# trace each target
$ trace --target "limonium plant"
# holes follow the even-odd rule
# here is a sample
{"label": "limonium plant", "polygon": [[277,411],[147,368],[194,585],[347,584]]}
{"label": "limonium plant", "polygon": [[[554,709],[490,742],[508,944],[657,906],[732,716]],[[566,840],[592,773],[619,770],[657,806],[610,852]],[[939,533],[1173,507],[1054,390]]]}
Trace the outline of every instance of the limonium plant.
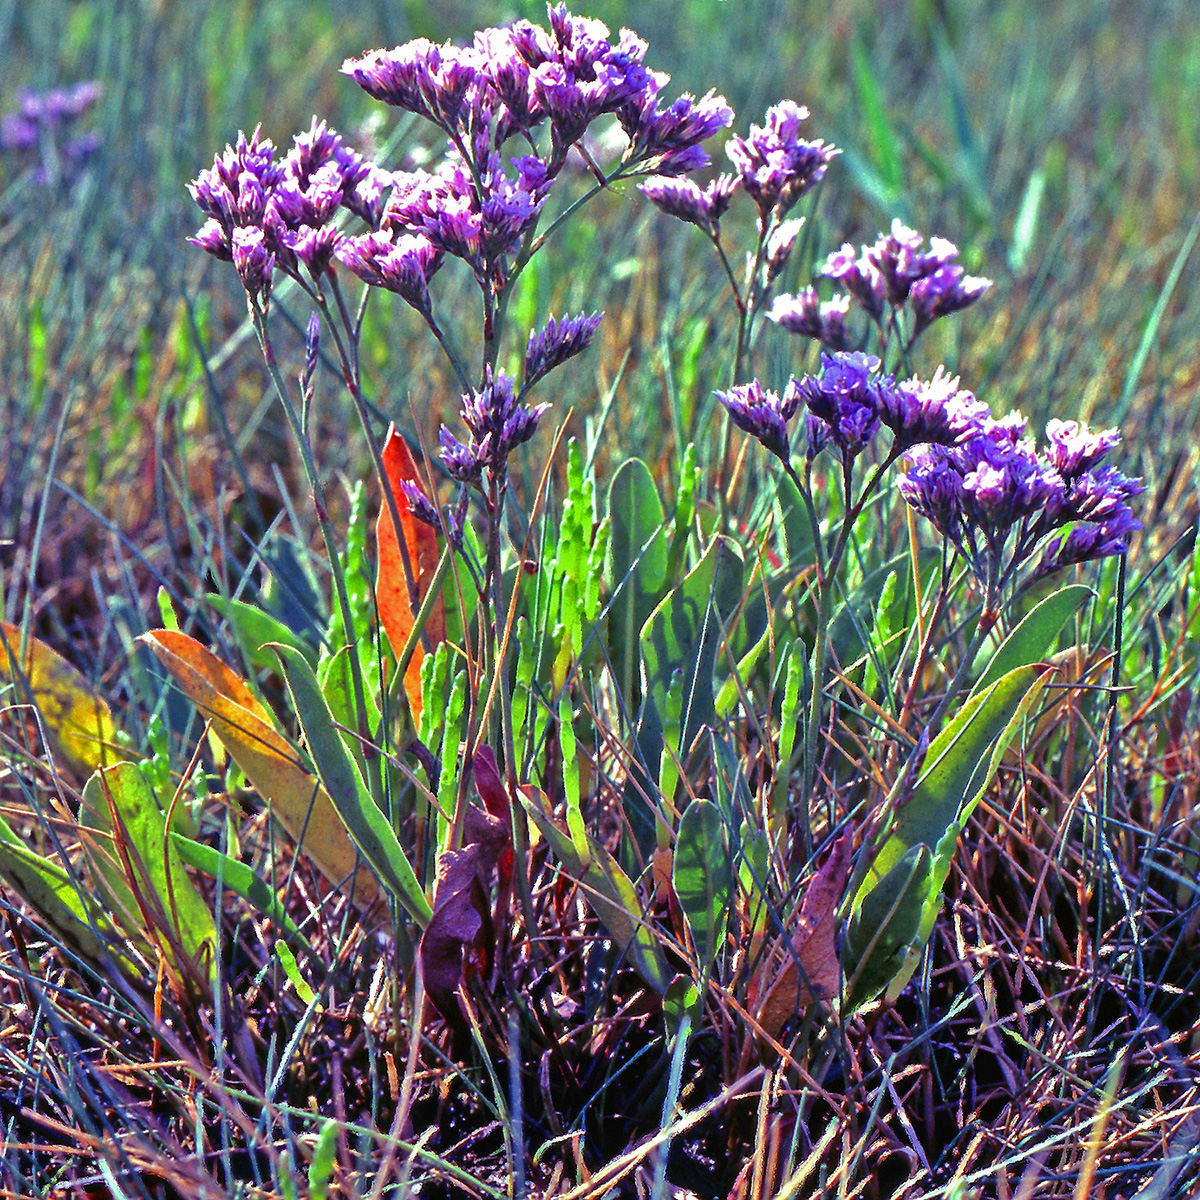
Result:
{"label": "limonium plant", "polygon": [[[548,717],[514,719],[514,617],[528,616],[502,535],[513,496],[511,455],[553,412],[542,383],[589,348],[603,318],[599,313],[552,317],[527,336],[519,375],[502,364],[515,285],[536,254],[590,201],[628,179],[663,213],[693,225],[711,244],[737,308],[721,421],[705,434],[718,447],[714,478],[702,482],[724,505],[738,492],[746,448],[758,443],[793,490],[812,538],[806,588],[779,589],[794,651],[788,659],[785,719],[803,731],[794,757],[783,729],[767,790],[787,798],[771,837],[793,840],[791,855],[812,868],[816,844],[811,821],[822,789],[822,758],[836,737],[831,633],[859,523],[892,488],[933,529],[944,579],[909,666],[901,728],[920,701],[926,732],[900,770],[892,760],[894,805],[945,813],[944,834],[858,836],[853,878],[848,844],[827,827],[821,841],[834,848],[810,885],[810,896],[836,894],[842,931],[808,959],[798,950],[804,986],[793,983],[785,1004],[747,945],[723,986],[750,978],[749,1010],[770,1037],[807,1003],[841,1004],[846,1015],[905,975],[903,962],[921,949],[944,877],[944,862],[1005,738],[1011,739],[1045,681],[1037,665],[1069,614],[1040,608],[1032,625],[1021,623],[1047,590],[1038,586],[1070,568],[1124,553],[1138,524],[1131,504],[1142,486],[1109,462],[1117,432],[1050,420],[1038,445],[1018,414],[997,415],[945,368],[914,369],[919,341],[935,323],[975,304],[991,285],[967,273],[955,244],[894,222],[872,245],[833,249],[804,288],[779,293],[805,225],[796,208],[813,196],[839,151],[805,133],[809,112],[793,99],[769,107],[762,124],[729,135],[724,147],[730,169],[720,174],[704,145],[733,126],[734,114],[721,95],[668,97],[666,76],[646,65],[647,44],[629,29],[614,38],[603,24],[550,6],[545,27],[528,21],[480,32],[469,47],[418,40],[345,63],[342,71],[371,97],[426,120],[446,139],[443,157],[433,167],[401,171],[366,159],[318,119],[282,154],[258,129],[218,155],[190,189],[206,220],[192,240],[201,249],[233,264],[246,291],[251,319],[302,453],[335,568],[337,542],[307,432],[307,411],[320,344],[331,345],[375,456],[381,495],[395,529],[422,521],[446,540],[438,584],[454,563],[478,594],[461,780],[452,815],[444,811],[434,916],[424,933],[462,959],[440,992],[431,994],[452,1020],[464,962],[482,979],[492,954],[478,955],[479,934],[448,936],[444,913],[450,878],[470,849],[470,870],[497,893],[495,945],[509,945],[502,899],[511,880],[521,900],[526,939],[536,936],[527,815],[570,877],[575,876],[608,934],[654,991],[674,996],[647,901],[639,907],[636,877],[645,858],[627,852],[618,860],[584,827],[572,727],[571,677],[554,677],[541,697]],[[695,766],[697,696],[719,660],[709,633],[679,634],[670,579],[640,613],[642,680],[624,699],[642,708],[624,758],[655,815],[662,853],[678,838],[675,884],[688,923],[682,951],[701,990],[716,972],[721,938],[701,936],[699,909],[685,902],[681,855],[709,825],[702,796],[680,816],[671,783]],[[363,318],[373,292],[394,292],[420,316],[461,388],[458,426],[440,428],[436,452],[453,495],[416,474],[391,487],[358,362]],[[298,405],[278,366],[269,314],[281,277],[291,280],[313,305]],[[965,578],[977,614],[952,676],[934,700],[917,695],[944,621],[951,578]],[[756,377],[752,360],[764,319],[797,337],[797,360],[819,356],[816,368],[784,380]],[[558,722],[566,823],[533,781],[528,731]],[[727,534],[682,524],[674,545],[691,546],[701,607],[718,593],[714,545],[726,552]],[[438,300],[438,275],[455,258],[471,273],[479,297],[473,316],[444,307]],[[429,714],[413,722],[407,744],[440,795],[458,740],[436,762]],[[351,645],[359,753],[383,730]],[[921,772],[922,756],[972,753],[957,795]],[[649,559],[654,526],[623,576],[606,578],[601,604],[616,606]],[[671,664],[663,678],[688,678],[691,694],[655,687],[653,657],[663,644],[691,657]],[[427,612],[411,542],[400,545],[412,613]],[[750,247],[728,245],[734,204],[754,219]],[[979,665],[988,642],[1011,633],[994,669]],[[742,926],[761,955],[766,917],[747,917]],[[620,128],[621,148],[606,158],[596,128]],[[583,545],[590,571],[599,576],[605,548],[600,539]],[[346,631],[354,629],[345,581],[333,570]],[[471,763],[487,816],[467,804]],[[711,695],[705,714],[713,755],[719,721]],[[600,642],[603,624],[592,601],[581,604]],[[741,877],[766,898],[766,885],[747,867]],[[515,676],[532,687],[524,647]],[[686,1031],[704,1008],[693,1003],[679,1028]],[[733,646],[732,625],[721,624],[717,640]],[[751,860],[726,836],[724,854]],[[582,641],[567,649],[579,663],[588,652]],[[511,835],[515,867],[498,848]],[[430,919],[410,893],[409,913]]]}

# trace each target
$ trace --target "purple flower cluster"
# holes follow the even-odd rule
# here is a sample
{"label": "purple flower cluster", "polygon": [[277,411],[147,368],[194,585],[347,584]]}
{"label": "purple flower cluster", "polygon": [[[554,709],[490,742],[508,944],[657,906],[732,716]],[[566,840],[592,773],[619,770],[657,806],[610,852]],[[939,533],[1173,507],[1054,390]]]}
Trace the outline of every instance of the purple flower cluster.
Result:
{"label": "purple flower cluster", "polygon": [[788,464],[791,452],[787,424],[798,409],[801,398],[800,385],[792,378],[782,395],[762,386],[758,380],[752,380],[749,384],[736,386],[727,392],[716,391],[716,396],[725,408],[734,424],[761,442],[766,449]]}
{"label": "purple flower cluster", "polygon": [[806,405],[806,431],[810,461],[824,447],[832,444],[847,465],[867,446],[882,426],[893,434],[888,456],[892,458],[919,444],[955,445],[970,436],[991,411],[940,369],[929,382],[915,378],[897,383],[891,375],[880,374],[880,359],[860,352],[823,354],[821,374],[791,380],[781,396],[755,382],[716,394],[735,424],[759,440],[767,449],[788,464],[791,452],[787,426],[802,402]]}
{"label": "purple flower cluster", "polygon": [[460,442],[443,424],[439,432],[441,455],[448,474],[460,482],[479,487],[485,468],[493,473],[501,471],[511,451],[532,437],[541,418],[549,408],[549,404],[530,406],[523,403],[524,388],[518,395],[511,379],[502,371],[492,373],[489,369],[484,387],[461,397],[461,415],[472,436],[467,443]]}
{"label": "purple flower cluster", "polygon": [[760,233],[778,235],[769,253],[768,274],[773,278],[787,260],[799,229],[799,223],[781,224],[783,218],[802,196],[822,179],[830,162],[841,151],[819,140],[809,141],[800,137],[800,125],[809,115],[806,108],[792,101],[783,101],[768,110],[764,127],[752,125],[748,137],[733,136],[725,149],[736,172],[719,176],[702,189],[690,180],[673,179],[661,171],[639,188],[662,212],[699,226],[714,242],[718,238],[720,220],[738,189],[746,191],[758,208]]}
{"label": "purple flower cluster", "polygon": [[[432,231],[431,238],[451,255],[482,241],[483,264],[511,253],[535,220],[549,188],[592,123],[605,114],[615,115],[628,140],[622,164],[673,176],[708,165],[709,157],[699,144],[732,122],[732,112],[721,98],[710,93],[699,101],[687,94],[664,106],[659,95],[669,77],[645,67],[646,42],[628,29],[613,43],[603,22],[574,16],[561,4],[547,8],[549,30],[528,21],[477,33],[472,46],[436,45],[421,38],[392,50],[378,50],[345,63],[342,70],[376,98],[430,120],[447,134],[452,148],[448,168],[438,172],[438,183],[411,182],[418,194],[430,188],[446,209],[451,227]],[[505,141],[517,134],[534,146],[534,129],[547,123],[550,144],[545,156],[512,159],[516,181],[506,179],[499,153]],[[490,236],[477,229],[455,230],[452,218],[457,211],[465,223],[495,226]],[[403,221],[407,213],[399,208],[393,219]]]}
{"label": "purple flower cluster", "polygon": [[532,437],[549,404],[527,405],[524,399],[536,383],[566,361],[584,351],[590,344],[600,324],[602,313],[559,319],[551,317],[544,328],[530,334],[525,352],[524,381],[519,390],[503,371],[487,372],[484,388],[461,396],[461,417],[472,435],[466,443],[460,441],[443,425],[439,432],[440,453],[448,474],[460,482],[480,487],[485,469],[497,476],[513,449]]}
{"label": "purple flower cluster", "polygon": [[744,189],[757,205],[764,227],[770,213],[786,214],[804,194],[823,178],[828,165],[840,151],[822,141],[809,141],[800,137],[800,125],[809,115],[808,108],[786,99],[767,110],[765,126],[751,125],[748,138],[732,137],[726,149]]}
{"label": "purple flower cluster", "polygon": [[847,344],[844,317],[852,301],[879,325],[890,308],[893,322],[906,305],[911,314],[906,340],[909,348],[934,320],[974,304],[991,285],[991,280],[967,276],[957,260],[959,248],[946,239],[935,236],[928,241],[896,219],[888,234],[880,234],[874,245],[855,248],[849,242],[827,256],[820,274],[839,283],[845,291],[828,302],[832,320],[825,320],[825,309],[811,288],[795,296],[779,296],[767,316],[789,330],[815,339],[836,350]]}
{"label": "purple flower cluster", "polygon": [[1103,460],[1120,440],[1115,429],[1093,434],[1076,422],[1050,421],[1046,430],[1049,446],[1042,453],[1025,433],[1025,419],[1014,413],[1000,420],[980,419],[971,435],[952,445],[914,447],[906,456],[908,468],[899,485],[906,502],[923,515],[962,553],[984,585],[990,604],[1045,541],[1054,535],[1031,577],[1043,576],[1067,566],[1124,552],[1131,534],[1141,527],[1128,503],[1145,488]]}
{"label": "purple flower cluster", "polygon": [[17,93],[17,109],[0,117],[0,152],[37,156],[32,179],[40,186],[71,180],[101,146],[99,134],[87,133],[65,136],[74,124],[95,105],[102,91],[100,84],[87,80],[73,86],[39,92],[23,89]]}
{"label": "purple flower cluster", "polygon": [[382,217],[384,191],[391,185],[392,177],[348,147],[337,133],[315,118],[309,131],[296,137],[290,151],[277,161],[274,146],[256,130],[248,140],[244,134],[190,184],[191,194],[208,219],[191,241],[218,258],[233,261],[249,293],[268,298],[276,266],[297,279],[301,264],[317,279],[328,270],[344,239],[332,222],[339,209],[346,209],[374,226]]}
{"label": "purple flower cluster", "polygon": [[[669,77],[644,66],[646,43],[627,29],[614,42],[601,22],[571,15],[561,3],[548,9],[548,29],[527,21],[479,32],[469,48],[417,39],[392,50],[375,50],[344,63],[342,70],[373,97],[430,120],[450,140],[445,158],[434,169],[392,174],[364,161],[323,125],[315,125],[279,163],[270,142],[243,136],[194,181],[191,192],[209,220],[192,241],[217,256],[235,261],[246,287],[265,298],[276,266],[295,276],[301,263],[317,278],[337,260],[367,283],[395,291],[430,319],[428,280],[447,254],[468,263],[481,287],[496,295],[506,282],[513,259],[532,234],[554,182],[592,122],[608,113],[616,117],[628,140],[620,171],[653,169],[670,177],[709,163],[700,143],[731,122],[733,113],[719,96],[682,97],[663,105],[659,93]],[[346,237],[331,222],[339,207],[361,216],[369,232]],[[534,151],[504,160],[501,147],[515,135]],[[541,125],[549,126],[549,145],[539,157],[534,133]]]}
{"label": "purple flower cluster", "polygon": [[882,426],[892,433],[887,462],[902,454],[906,469],[898,484],[903,498],[961,552],[983,584],[990,606],[1041,546],[1046,550],[1029,578],[1037,578],[1067,566],[1124,552],[1131,534],[1141,527],[1129,504],[1145,488],[1104,460],[1120,441],[1116,430],[1091,432],[1078,422],[1052,420],[1046,425],[1047,448],[1040,452],[1025,432],[1025,419],[1017,414],[994,420],[988,407],[939,368],[931,380],[911,379],[899,382],[881,372],[878,358],[856,352],[822,355],[822,373],[791,380],[781,396],[756,381],[716,394],[735,424],[758,440],[791,471],[788,424],[804,402],[809,462],[827,445],[837,450],[846,470]]}

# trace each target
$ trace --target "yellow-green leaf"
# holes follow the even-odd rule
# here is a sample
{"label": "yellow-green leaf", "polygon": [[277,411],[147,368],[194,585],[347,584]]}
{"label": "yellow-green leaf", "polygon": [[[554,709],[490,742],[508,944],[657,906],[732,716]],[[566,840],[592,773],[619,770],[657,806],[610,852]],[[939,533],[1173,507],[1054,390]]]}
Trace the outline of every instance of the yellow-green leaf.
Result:
{"label": "yellow-green leaf", "polygon": [[212,913],[182,865],[176,849],[167,836],[166,821],[153,792],[135,763],[123,763],[95,773],[84,788],[80,824],[107,837],[92,837],[88,854],[97,867],[97,882],[110,891],[115,903],[114,914],[131,937],[157,944],[173,955],[176,947],[186,960],[176,964],[180,977],[188,976],[188,964],[199,962],[215,945],[216,932]]}
{"label": "yellow-green leaf", "polygon": [[15,683],[15,695],[8,703],[35,703],[40,713],[50,751],[58,762],[84,778],[99,767],[128,757],[116,742],[117,729],[108,705],[93,691],[84,677],[69,663],[43,642],[30,635],[22,655],[20,628],[0,620],[0,682]]}

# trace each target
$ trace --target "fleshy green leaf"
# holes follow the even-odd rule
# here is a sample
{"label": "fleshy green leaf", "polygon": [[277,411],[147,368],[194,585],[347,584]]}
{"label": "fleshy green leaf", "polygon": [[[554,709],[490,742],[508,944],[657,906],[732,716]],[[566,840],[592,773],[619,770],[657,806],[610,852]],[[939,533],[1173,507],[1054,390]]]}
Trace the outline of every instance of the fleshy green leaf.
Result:
{"label": "fleshy green leaf", "polygon": [[113,896],[118,919],[130,935],[170,952],[176,946],[188,962],[175,964],[181,977],[188,973],[187,963],[196,963],[215,946],[216,931],[210,908],[185,871],[173,843],[167,838],[165,817],[152,790],[135,763],[124,763],[96,772],[84,786],[80,825],[112,836],[92,844],[90,857],[97,867],[97,881]]}
{"label": "fleshy green leaf", "polygon": [[[359,856],[346,828],[318,780],[300,765],[297,751],[275,729],[270,716],[243,681],[200,644],[184,634],[161,629],[141,636],[192,702],[212,723],[212,731],[269,805],[272,814],[295,840],[304,837],[300,846],[327,879],[340,885],[355,872]],[[356,906],[365,909],[379,897],[379,890],[372,874],[359,870],[353,893]],[[299,651],[288,651],[306,663]]]}
{"label": "fleshy green leaf", "polygon": [[843,1013],[849,1014],[883,990],[902,969],[919,931],[924,904],[929,891],[932,857],[928,847],[922,844],[909,847],[874,886],[866,893],[849,922],[842,952],[842,963],[846,978]]}
{"label": "fleshy green leaf", "polygon": [[696,799],[689,804],[680,819],[673,859],[673,881],[676,894],[693,939],[701,972],[706,970],[719,948],[724,918],[729,902],[731,880],[729,846],[723,819],[717,806],[708,800]]}
{"label": "fleshy green leaf", "polygon": [[1077,584],[1060,588],[1040,601],[1013,629],[992,656],[972,690],[972,694],[978,694],[1011,670],[1038,662],[1053,644],[1063,627],[1083,606],[1093,594],[1090,588]]}
{"label": "fleshy green leaf", "polygon": [[386,817],[373,800],[334,722],[312,669],[302,655],[291,647],[277,646],[277,651],[301,726],[319,778],[334,807],[367,863],[395,898],[423,928],[433,911]]}
{"label": "fleshy green leaf", "polygon": [[30,850],[22,839],[0,817],[0,872],[22,898],[34,909],[66,946],[95,963],[110,954],[127,969],[133,964],[120,954],[121,939],[93,899],[82,896],[70,875],[58,864]]}
{"label": "fleshy green leaf", "polygon": [[259,913],[268,918],[283,932],[286,938],[300,946],[314,963],[323,968],[327,966],[300,931],[273,890],[251,867],[215,848],[188,838],[172,830],[171,838],[176,851],[183,862],[215,879],[220,877],[225,887],[246,899]]}

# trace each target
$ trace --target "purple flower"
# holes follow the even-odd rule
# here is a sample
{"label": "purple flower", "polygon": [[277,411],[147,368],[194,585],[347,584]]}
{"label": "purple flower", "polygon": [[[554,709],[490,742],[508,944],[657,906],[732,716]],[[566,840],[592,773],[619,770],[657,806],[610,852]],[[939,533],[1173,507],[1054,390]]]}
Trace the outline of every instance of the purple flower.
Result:
{"label": "purple flower", "polygon": [[365,282],[397,293],[408,303],[428,318],[432,312],[427,282],[441,264],[443,255],[428,239],[420,235],[403,234],[397,237],[388,229],[354,237],[343,238],[336,246],[336,257],[356,275]]}
{"label": "purple flower", "polygon": [[844,243],[842,247],[828,256],[821,270],[821,274],[837,281],[845,288],[855,302],[876,321],[881,318],[884,310],[886,294],[886,284],[878,269],[865,252],[859,257],[850,243]]}
{"label": "purple flower", "polygon": [[787,464],[790,459],[790,447],[787,424],[798,408],[800,397],[796,382],[793,378],[782,395],[763,387],[758,380],[752,380],[749,384],[736,386],[726,392],[716,391],[715,396],[725,408],[734,424],[755,438],[770,452]]}
{"label": "purple flower", "polygon": [[490,454],[490,437],[485,437],[482,443],[462,444],[443,424],[439,431],[440,454],[447,473],[456,481],[474,485],[478,485]]}
{"label": "purple flower", "polygon": [[451,43],[437,45],[422,37],[391,50],[375,49],[359,58],[345,60],[341,70],[376,99],[428,119],[448,132],[454,130],[470,89],[478,83],[479,54],[475,51],[456,47]]}
{"label": "purple flower", "polygon": [[620,115],[621,122],[631,142],[625,158],[631,163],[656,160],[655,169],[660,176],[676,176],[708,165],[709,158],[699,144],[733,123],[734,114],[724,98],[710,90],[700,101],[685,93],[663,109],[654,93],[647,93],[642,107],[628,104]]}
{"label": "purple flower", "polygon": [[409,508],[414,518],[439,530],[441,525],[438,510],[416,483],[406,479],[399,481],[399,487],[408,503]]}
{"label": "purple flower", "polygon": [[809,287],[794,295],[781,295],[775,298],[766,317],[788,331],[820,340],[823,345],[832,350],[846,350],[850,344],[846,323],[850,301],[848,296],[836,296],[829,301],[821,302],[815,289]]}
{"label": "purple flower", "polygon": [[822,141],[807,141],[799,137],[800,124],[809,116],[808,108],[786,99],[767,110],[765,126],[752,126],[747,139],[734,135],[725,149],[739,174],[746,190],[754,200],[764,221],[772,209],[784,214],[823,177],[828,165],[840,151]]}
{"label": "purple flower", "polygon": [[975,398],[971,392],[959,389],[959,377],[949,377],[939,365],[932,380],[923,381],[916,377],[880,391],[879,415],[881,422],[896,434],[895,447],[901,450],[923,443],[950,445],[960,442],[979,430],[982,422],[991,416],[988,406]]}
{"label": "purple flower", "polygon": [[1065,479],[1072,479],[1095,466],[1119,443],[1120,436],[1116,428],[1091,433],[1080,422],[1051,419],[1046,423],[1046,434],[1049,444],[1047,454],[1052,464]]}
{"label": "purple flower", "polygon": [[958,255],[957,246],[945,239],[937,237],[932,238],[928,250],[924,249],[924,237],[907,227],[898,219],[893,219],[890,234],[881,234],[873,246],[863,248],[863,253],[884,278],[888,303],[899,306],[906,300],[914,283],[934,273]]}
{"label": "purple flower", "polygon": [[1015,413],[999,420],[980,419],[968,403],[963,415],[978,422],[976,428],[956,444],[919,446],[905,454],[908,470],[898,486],[908,504],[931,520],[937,529],[962,552],[984,585],[989,607],[994,606],[1003,585],[1014,584],[1023,566],[1048,535],[1059,534],[1028,579],[1039,578],[1061,568],[1125,551],[1130,533],[1139,528],[1128,502],[1144,489],[1140,481],[1124,476],[1117,468],[1099,461],[1117,444],[1115,430],[1092,434],[1075,422],[1052,421],[1046,426],[1051,447],[1043,454],[1024,433],[1025,420]]}
{"label": "purple flower", "polygon": [[690,179],[655,174],[639,185],[639,190],[666,214],[697,225],[712,238],[719,232],[719,220],[727,208],[732,196],[734,177],[723,174],[703,188]]}
{"label": "purple flower", "polygon": [[320,275],[328,269],[343,235],[333,225],[323,225],[318,227],[304,226],[294,233],[285,234],[284,241],[299,261],[303,263],[315,277]]}
{"label": "purple flower", "polygon": [[532,437],[542,416],[549,410],[550,404],[531,406],[523,404],[515,391],[513,382],[502,370],[493,374],[489,368],[484,387],[461,397],[461,415],[472,436],[467,444],[460,442],[443,426],[439,435],[442,458],[448,472],[459,481],[478,485],[485,467],[495,472],[502,469],[512,450]]}
{"label": "purple flower", "polygon": [[255,227],[239,227],[234,229],[231,241],[231,257],[248,294],[266,299],[270,294],[275,263],[275,255],[268,250],[262,230]]}
{"label": "purple flower", "polygon": [[[274,145],[269,139],[260,139],[260,128],[256,128],[249,140],[240,132],[235,146],[227,146],[223,154],[215,158],[211,168],[201,171],[189,187],[189,191],[210,222],[216,221],[222,235],[219,239],[210,223],[205,223],[198,235],[188,240],[221,258],[231,257],[236,228],[246,226],[256,227],[263,235],[269,200],[285,176],[284,166],[274,160]],[[277,255],[285,246],[273,244],[268,248]],[[276,214],[275,219],[281,230],[284,226]]]}
{"label": "purple flower", "polygon": [[859,352],[822,354],[822,373],[820,377],[807,376],[799,383],[799,393],[811,413],[829,426],[831,439],[838,447],[845,461],[852,459],[871,439],[878,428],[882,392],[895,386],[892,377],[879,377],[880,359]]}
{"label": "purple flower", "polygon": [[1048,548],[1031,577],[1031,582],[1067,567],[1125,553],[1133,533],[1142,528],[1141,522],[1137,521],[1128,508],[1124,508],[1105,523],[1077,525],[1050,543]]}
{"label": "purple flower", "polygon": [[765,250],[765,269],[768,286],[775,281],[789,260],[804,223],[803,219],[793,219],[782,222],[773,229],[768,238]]}
{"label": "purple flower", "polygon": [[965,308],[976,302],[992,285],[992,281],[985,278],[966,276],[961,266],[956,263],[947,263],[929,275],[913,283],[910,298],[915,318],[914,338],[934,321],[941,317]]}
{"label": "purple flower", "polygon": [[582,314],[573,318],[566,318],[556,322],[552,316],[541,332],[530,332],[525,355],[525,374],[523,391],[527,391],[536,383],[559,365],[585,350],[590,345],[603,315],[598,312],[588,316]]}

